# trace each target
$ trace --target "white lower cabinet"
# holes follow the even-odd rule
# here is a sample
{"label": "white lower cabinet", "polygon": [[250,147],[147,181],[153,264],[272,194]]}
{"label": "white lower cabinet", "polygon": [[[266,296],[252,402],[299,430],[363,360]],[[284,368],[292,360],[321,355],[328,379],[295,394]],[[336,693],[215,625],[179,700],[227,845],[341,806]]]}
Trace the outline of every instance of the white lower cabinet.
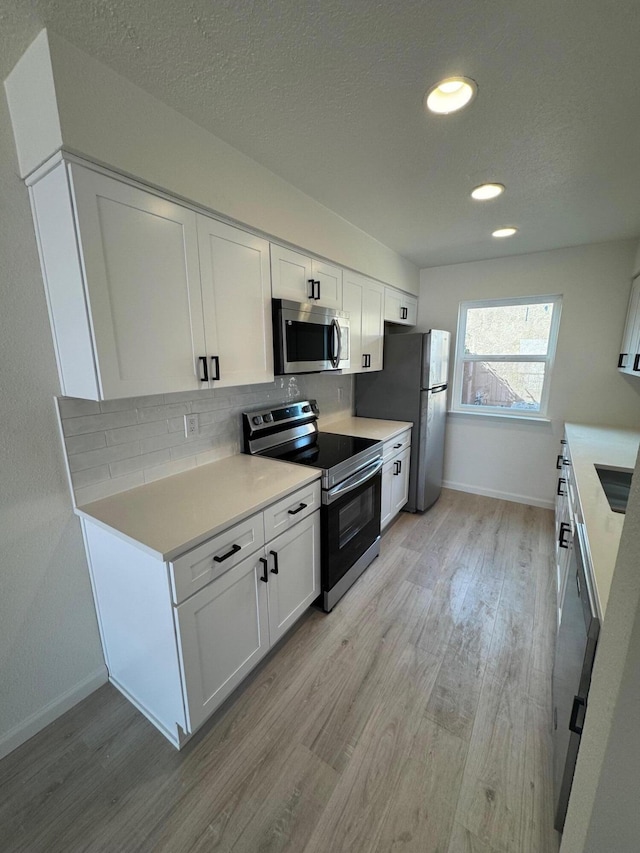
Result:
{"label": "white lower cabinet", "polygon": [[202,725],[320,594],[320,484],[317,480],[229,528],[166,564],[117,535],[86,520],[83,525],[103,646],[110,679],[177,748]]}
{"label": "white lower cabinet", "polygon": [[256,554],[240,563],[177,607],[175,616],[178,642],[180,647],[189,730],[194,731],[233,690],[269,649],[269,622],[266,584],[260,581],[263,566]]}
{"label": "white lower cabinet", "polygon": [[381,511],[381,531],[396,517],[408,500],[410,457],[411,450],[410,445],[411,430],[409,429],[397,437],[385,442],[383,450],[384,464],[382,470]]}

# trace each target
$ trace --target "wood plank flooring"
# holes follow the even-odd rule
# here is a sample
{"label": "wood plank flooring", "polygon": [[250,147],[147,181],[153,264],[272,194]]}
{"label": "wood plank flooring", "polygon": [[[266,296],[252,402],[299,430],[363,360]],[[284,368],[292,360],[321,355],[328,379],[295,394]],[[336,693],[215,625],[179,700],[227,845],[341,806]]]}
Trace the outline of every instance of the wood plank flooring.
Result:
{"label": "wood plank flooring", "polygon": [[558,838],[553,829],[550,684],[554,638],[553,516],[550,511],[446,490],[434,508],[424,515],[402,514],[383,538],[381,555],[329,616],[313,609],[179,754],[114,688],[107,684],[0,763],[0,849],[6,853],[139,852],[316,853],[558,853]]}

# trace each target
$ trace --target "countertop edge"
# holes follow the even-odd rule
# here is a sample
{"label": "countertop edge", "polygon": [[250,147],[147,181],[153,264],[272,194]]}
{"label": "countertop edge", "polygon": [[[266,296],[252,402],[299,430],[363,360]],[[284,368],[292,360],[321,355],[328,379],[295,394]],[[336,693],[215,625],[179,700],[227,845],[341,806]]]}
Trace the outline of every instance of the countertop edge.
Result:
{"label": "countertop edge", "polygon": [[[360,426],[366,432],[367,426],[371,426],[371,431],[375,430],[376,425],[379,429],[381,424],[387,425],[393,423],[398,425],[391,428],[384,438],[379,438],[380,441],[386,441],[394,438],[406,430],[413,427],[413,423],[404,421],[395,421],[392,419],[385,419],[369,418],[358,416],[353,416],[349,418],[342,417],[333,421],[319,424],[320,431],[323,432],[352,435],[359,437],[373,437],[362,435],[362,432],[356,432]],[[358,421],[363,423],[358,426],[349,424],[353,421]]]}

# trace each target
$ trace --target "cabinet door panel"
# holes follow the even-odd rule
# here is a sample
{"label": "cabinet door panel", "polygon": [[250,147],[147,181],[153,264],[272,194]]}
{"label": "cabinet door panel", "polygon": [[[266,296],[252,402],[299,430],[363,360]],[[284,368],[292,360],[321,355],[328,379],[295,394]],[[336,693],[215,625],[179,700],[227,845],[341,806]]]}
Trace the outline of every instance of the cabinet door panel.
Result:
{"label": "cabinet door panel", "polygon": [[619,368],[622,372],[632,375],[640,375],[640,371],[634,371],[636,357],[640,352],[640,278],[636,278],[633,283],[628,308],[620,355]]}
{"label": "cabinet door panel", "polygon": [[383,361],[384,310],[384,287],[372,281],[367,281],[363,295],[362,322],[362,351],[370,356],[368,370],[381,370]]}
{"label": "cabinet door panel", "polygon": [[350,330],[349,334],[350,348],[349,352],[350,358],[350,367],[342,372],[347,373],[356,373],[363,372],[362,323],[364,280],[356,275],[345,272],[343,284],[343,310],[350,315]]}
{"label": "cabinet door panel", "polygon": [[221,703],[250,671],[267,651],[269,646],[267,597],[266,584],[261,581],[262,567],[257,554],[248,558],[186,601],[175,609],[185,686],[187,713],[191,731],[195,730]]}
{"label": "cabinet door panel", "polygon": [[195,213],[145,191],[73,164],[70,168],[75,198],[76,213],[102,397],[113,398],[195,389],[203,386],[196,375],[197,357],[205,354]]}
{"label": "cabinet door panel", "polygon": [[312,264],[312,272],[314,280],[319,281],[320,297],[316,304],[331,308],[341,310],[343,306],[343,276],[342,269],[333,265],[319,261],[313,259]]}
{"label": "cabinet door panel", "polygon": [[234,386],[272,381],[274,377],[271,311],[271,291],[268,242],[249,233],[199,214],[198,219],[198,234],[207,355],[218,357],[220,379],[211,381],[212,387]]}
{"label": "cabinet door panel", "polygon": [[[320,593],[320,512],[315,513],[275,539],[266,546],[270,569],[268,587],[270,640],[271,644],[275,643],[298,618]],[[275,560],[277,560],[278,573],[274,575]]]}
{"label": "cabinet door panel", "polygon": [[271,268],[273,297],[300,302],[311,301],[311,286],[310,282],[313,278],[311,260],[307,257],[299,253],[272,243],[270,247],[271,257]]}
{"label": "cabinet door panel", "polygon": [[381,504],[381,531],[385,528],[393,518],[392,505],[392,500],[394,473],[394,460],[392,459],[384,464],[382,471]]}
{"label": "cabinet door panel", "polygon": [[407,449],[398,455],[394,461],[398,463],[397,469],[398,473],[393,476],[392,483],[392,504],[391,509],[393,517],[399,512],[406,503],[408,499],[409,478],[410,456],[410,449]]}

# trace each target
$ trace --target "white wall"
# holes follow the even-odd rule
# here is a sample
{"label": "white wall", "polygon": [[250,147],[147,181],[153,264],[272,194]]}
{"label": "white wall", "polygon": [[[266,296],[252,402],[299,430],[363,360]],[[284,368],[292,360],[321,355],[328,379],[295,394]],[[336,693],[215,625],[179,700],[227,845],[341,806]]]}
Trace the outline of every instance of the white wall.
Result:
{"label": "white wall", "polygon": [[565,421],[637,428],[640,423],[640,380],[619,374],[616,367],[624,324],[637,241],[620,241],[600,244],[422,270],[418,322],[420,329],[439,328],[450,330],[455,338],[459,303],[466,300],[561,293],[563,297],[562,315],[549,404],[550,425],[470,415],[449,415],[444,479],[450,487],[552,507],[556,478],[554,462]]}
{"label": "white wall", "polygon": [[[0,434],[0,545],[0,756],[106,680],[79,525],[72,514],[53,400],[59,388],[44,293],[27,193],[19,177],[9,115],[4,97],[0,93],[0,195],[3,219],[0,229],[0,391],[2,414]],[[0,34],[0,56],[4,48]]]}
{"label": "white wall", "polygon": [[[246,156],[165,105],[54,33],[49,32],[50,63],[46,61],[47,43],[41,32],[10,79],[10,103],[14,119],[23,177],[38,166],[47,153],[33,141],[31,116],[43,113],[43,94],[54,92],[48,75],[52,69],[59,112],[46,111],[54,126],[45,138],[54,140],[61,131],[64,148],[126,173],[284,241],[417,294],[419,285],[418,269],[404,258]],[[24,99],[27,93],[33,94],[31,102]]]}
{"label": "white wall", "polygon": [[600,635],[584,728],[561,847],[561,853],[637,853],[640,845],[640,810],[638,806],[638,769],[640,765],[640,729],[638,725],[640,702],[640,523],[640,456],[636,466],[605,618]]}

